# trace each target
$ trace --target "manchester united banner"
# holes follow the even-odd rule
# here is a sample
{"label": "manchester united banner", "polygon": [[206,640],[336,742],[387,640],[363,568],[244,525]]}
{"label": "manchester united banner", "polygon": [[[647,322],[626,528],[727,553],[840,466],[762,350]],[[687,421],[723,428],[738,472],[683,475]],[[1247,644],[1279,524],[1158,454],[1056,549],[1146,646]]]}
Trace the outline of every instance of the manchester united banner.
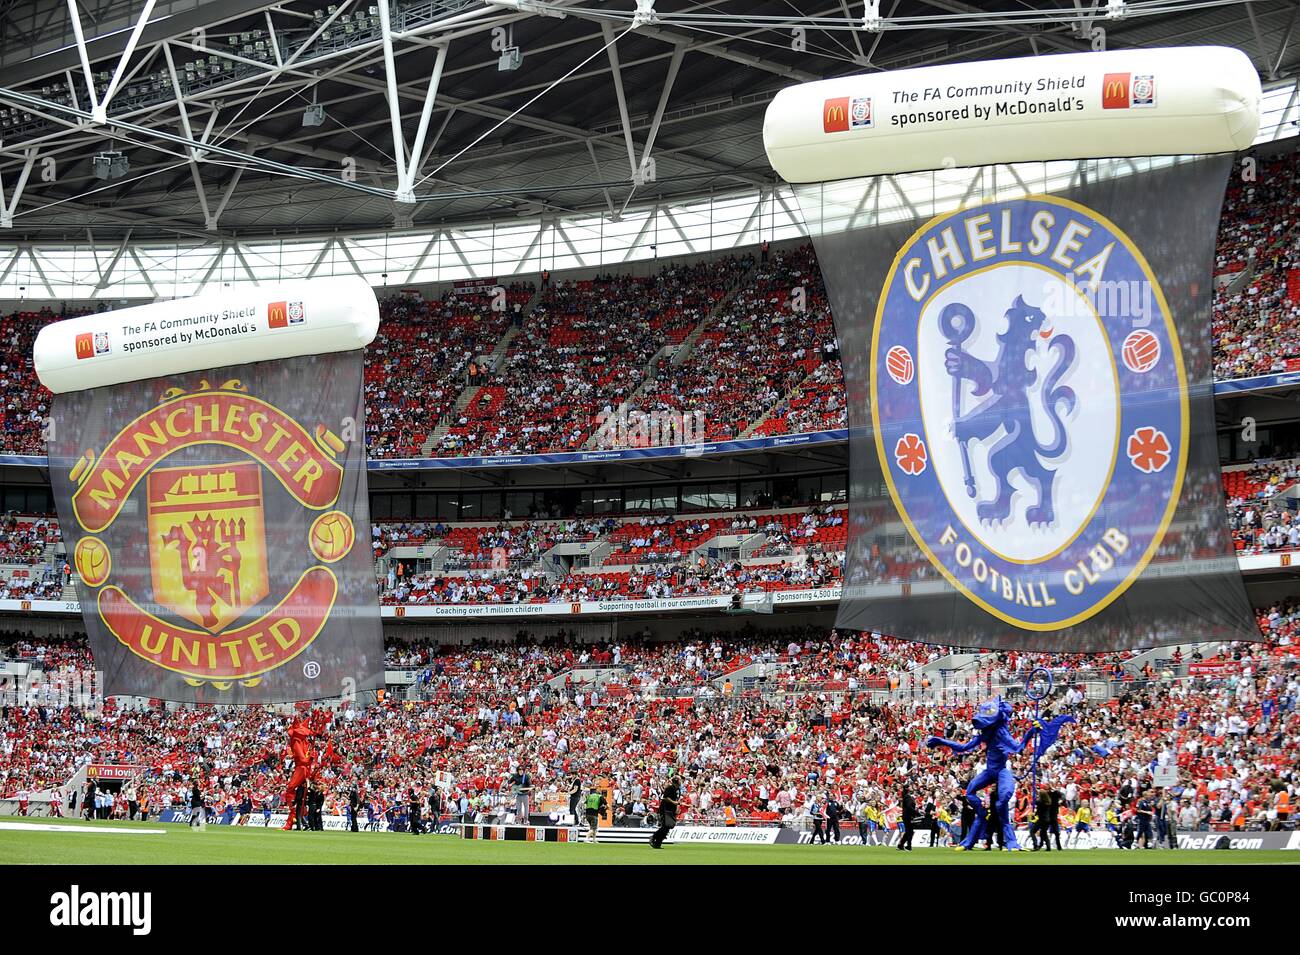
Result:
{"label": "manchester united banner", "polygon": [[[844,135],[861,151],[873,131],[912,130],[912,153],[880,142],[875,175],[796,185],[832,303],[845,376],[851,434],[850,527],[845,587],[837,625],[948,645],[1086,651],[1211,639],[1260,639],[1226,525],[1212,400],[1210,318],[1213,255],[1218,215],[1234,147],[1254,133],[1231,130],[1179,61],[1085,54],[893,74],[848,96],[821,95],[821,147]],[[1072,159],[1114,142],[1111,111],[1123,111],[1122,128],[1144,137],[1126,118],[1142,111],[1175,153],[1187,143],[1217,155]],[[1009,164],[962,162],[962,154],[926,157],[925,144],[993,159],[1003,147]],[[780,161],[824,169],[836,162],[817,152]],[[1057,149],[1062,161],[1036,161],[1045,149]],[[1035,117],[1043,118],[1036,139],[1024,130]],[[1195,125],[1197,115],[1208,116],[1209,133]],[[1240,65],[1230,57],[1224,69],[1234,77]],[[971,139],[980,122],[995,127]]]}
{"label": "manchester united banner", "polygon": [[[372,335],[377,313],[370,289],[326,280],[311,287],[232,292],[221,298],[159,304],[71,320],[91,329],[53,327],[37,344],[37,368],[55,389],[81,364],[83,379],[105,383],[55,394],[49,443],[50,473],[96,667],[104,673],[105,692],[186,701],[252,703],[336,697],[382,686],[382,639],[372,564],[364,450],[362,344]],[[241,354],[253,359],[277,353],[274,359],[207,367],[207,359]],[[132,381],[139,368],[175,368],[172,373]],[[290,354],[296,350],[347,349],[321,354]]]}

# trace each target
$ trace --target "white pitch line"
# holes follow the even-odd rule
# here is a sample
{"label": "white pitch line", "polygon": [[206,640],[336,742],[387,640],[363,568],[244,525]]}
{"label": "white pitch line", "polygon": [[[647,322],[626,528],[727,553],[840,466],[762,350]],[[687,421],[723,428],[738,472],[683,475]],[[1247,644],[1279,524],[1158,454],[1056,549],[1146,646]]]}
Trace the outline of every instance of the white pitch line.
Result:
{"label": "white pitch line", "polygon": [[0,821],[0,830],[40,831],[51,832],[127,834],[166,834],[168,830],[152,829],[142,829],[123,827],[111,827],[75,826],[52,824],[8,822]]}

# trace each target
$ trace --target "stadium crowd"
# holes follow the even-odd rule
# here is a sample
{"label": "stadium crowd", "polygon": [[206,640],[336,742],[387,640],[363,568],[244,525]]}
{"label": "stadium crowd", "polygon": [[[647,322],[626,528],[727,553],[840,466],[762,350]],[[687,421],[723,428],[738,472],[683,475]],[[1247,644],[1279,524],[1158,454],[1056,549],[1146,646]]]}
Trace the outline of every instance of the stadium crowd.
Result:
{"label": "stadium crowd", "polygon": [[[533,811],[562,815],[574,784],[608,780],[616,821],[644,824],[670,771],[684,779],[683,821],[726,825],[769,822],[810,830],[827,818],[828,800],[871,839],[898,821],[902,788],[906,785],[942,833],[960,817],[959,795],[976,762],[924,749],[927,735],[961,736],[979,697],[1012,693],[1031,667],[1049,665],[1060,687],[1051,707],[1077,717],[1045,759],[1044,787],[1062,792],[1065,832],[1085,817],[1130,843],[1158,766],[1176,765],[1181,779],[1166,807],[1179,828],[1274,828],[1288,824],[1300,781],[1299,606],[1292,603],[1260,609],[1268,642],[1201,648],[1158,673],[1132,666],[1133,654],[1083,655],[985,654],[967,691],[957,695],[929,685],[939,671],[921,669],[947,655],[950,649],[809,627],[710,632],[693,629],[665,643],[634,634],[615,644],[578,644],[570,632],[519,633],[512,644],[437,647],[428,641],[387,644],[387,666],[417,671],[418,698],[333,710],[328,736],[340,758],[322,773],[326,815],[341,815],[356,788],[365,820],[380,828],[404,828],[412,792],[421,803],[436,789],[442,814],[456,819],[505,820],[516,804],[511,779],[522,766],[534,778]],[[229,819],[276,810],[287,775],[284,752],[289,713],[261,707],[119,708],[61,704],[55,685],[91,662],[84,641],[9,633],[0,638],[5,655],[39,663],[52,682],[0,707],[0,799],[56,788],[68,813],[66,785],[79,767],[91,762],[140,766],[132,800],[154,814],[185,802],[192,780],[199,779],[211,814]],[[119,798],[109,813],[127,814],[129,800]],[[1030,813],[1022,797],[1017,819]]]}
{"label": "stadium crowd", "polygon": [[476,361],[493,350],[534,293],[532,285],[512,283],[499,298],[488,292],[451,290],[436,302],[403,294],[384,300],[379,336],[367,349],[365,379],[368,453],[373,457],[420,457],[439,422],[449,413],[464,388],[480,375]]}
{"label": "stadium crowd", "polygon": [[642,386],[649,363],[664,349],[680,345],[749,267],[745,259],[727,257],[695,265],[667,266],[651,276],[613,275],[548,285],[520,331],[442,438],[437,451],[445,457],[580,449],[592,436],[599,411],[611,412],[627,401]]}
{"label": "stadium crowd", "polygon": [[47,516],[38,516],[33,519],[25,519],[14,513],[9,513],[0,518],[0,564],[36,565],[46,560],[47,545],[61,542],[61,533],[57,520]]}
{"label": "stadium crowd", "polygon": [[1292,370],[1300,361],[1300,283],[1295,274],[1300,265],[1300,160],[1295,153],[1258,163],[1255,179],[1230,181],[1221,218],[1216,267],[1218,274],[1212,329],[1215,348],[1215,376],[1223,380]]}
{"label": "stadium crowd", "polygon": [[1224,486],[1229,526],[1238,552],[1244,554],[1292,551],[1300,548],[1300,522],[1297,518],[1300,502],[1294,494],[1295,484],[1300,477],[1300,458],[1289,457],[1255,462],[1249,469],[1238,469],[1224,472]]}
{"label": "stadium crowd", "polygon": [[[937,664],[958,650],[814,627],[687,631],[663,643],[634,635],[612,644],[582,644],[569,631],[521,632],[513,643],[444,646],[425,641],[387,643],[387,666],[415,673],[412,697],[330,709],[328,734],[338,758],[322,771],[326,813],[339,815],[355,790],[377,826],[402,829],[410,802],[441,793],[440,813],[461,819],[504,820],[516,805],[511,781],[523,767],[535,780],[533,806],[558,817],[576,786],[607,779],[616,818],[636,825],[648,818],[671,771],[684,777],[683,822],[766,822],[822,830],[841,813],[868,834],[898,823],[905,786],[938,831],[950,831],[962,816],[959,796],[977,761],[925,749],[927,735],[962,736],[979,699],[1002,691],[1017,701],[1016,727],[1030,715],[1017,690],[1033,667],[1049,667],[1058,682],[1051,709],[1076,716],[1045,760],[1045,788],[1061,794],[1061,822],[1109,829],[1119,844],[1140,843],[1155,801],[1165,828],[1273,828],[1291,824],[1300,780],[1300,603],[1290,600],[1256,608],[1262,644],[1195,645],[1168,655],[987,653],[954,664],[956,680]],[[456,288],[433,301],[403,294],[383,300],[380,336],[366,353],[367,442],[372,458],[527,453],[588,447],[601,414],[620,408],[701,415],[707,440],[845,427],[843,380],[827,296],[810,245],[628,274],[493,290]],[[828,587],[841,581],[849,515],[842,505],[754,513],[505,519],[495,523],[377,522],[371,539],[384,603],[405,605],[610,600]],[[293,714],[273,707],[120,707],[113,701],[73,699],[94,665],[83,637],[0,633],[0,659],[27,662],[40,678],[29,687],[0,676],[0,799],[53,790],[72,812],[68,782],[90,762],[138,766],[130,797],[91,807],[111,815],[184,806],[196,780],[213,814],[227,817],[277,809],[286,778],[285,733]],[[1294,369],[1300,361],[1300,163],[1294,154],[1261,163],[1257,180],[1229,186],[1219,238],[1213,324],[1216,376],[1225,379]],[[1296,457],[1282,455],[1223,473],[1229,529],[1246,556],[1300,548]],[[8,452],[39,454],[49,398],[31,373],[31,344],[40,326],[61,316],[46,308],[0,317],[0,442]],[[52,517],[8,515],[0,526],[0,599],[56,599],[68,577],[50,561],[60,530]],[[607,543],[601,567],[542,566],[556,543]],[[869,572],[880,579],[914,579],[929,567],[874,544]],[[696,550],[716,536],[767,535],[745,559],[701,556]],[[418,567],[392,551],[426,543],[446,548],[440,567]],[[1192,550],[1211,530],[1183,529],[1167,536],[1165,550]],[[1176,766],[1180,784],[1155,800],[1155,770]],[[1018,820],[1034,811],[1020,796]]]}

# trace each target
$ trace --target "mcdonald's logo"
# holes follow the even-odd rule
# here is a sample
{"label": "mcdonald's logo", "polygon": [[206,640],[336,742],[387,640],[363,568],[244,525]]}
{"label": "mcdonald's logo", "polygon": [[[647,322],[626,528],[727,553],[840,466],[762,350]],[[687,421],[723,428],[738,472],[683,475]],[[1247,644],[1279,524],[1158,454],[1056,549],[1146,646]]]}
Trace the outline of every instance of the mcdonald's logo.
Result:
{"label": "mcdonald's logo", "polygon": [[302,301],[283,301],[270,303],[268,307],[268,326],[273,329],[302,324],[305,319],[305,310]]}
{"label": "mcdonald's logo", "polygon": [[823,112],[823,127],[825,133],[849,131],[849,97],[839,97],[825,100]]}
{"label": "mcdonald's logo", "polygon": [[268,326],[273,329],[287,327],[288,323],[288,316],[287,301],[271,302],[268,307]]}
{"label": "mcdonald's logo", "polygon": [[1103,88],[1102,105],[1103,109],[1127,109],[1131,106],[1130,91],[1131,73],[1106,73],[1103,79]]}
{"label": "mcdonald's logo", "polygon": [[75,336],[74,346],[77,359],[84,359],[110,353],[109,333],[105,331],[80,333]]}

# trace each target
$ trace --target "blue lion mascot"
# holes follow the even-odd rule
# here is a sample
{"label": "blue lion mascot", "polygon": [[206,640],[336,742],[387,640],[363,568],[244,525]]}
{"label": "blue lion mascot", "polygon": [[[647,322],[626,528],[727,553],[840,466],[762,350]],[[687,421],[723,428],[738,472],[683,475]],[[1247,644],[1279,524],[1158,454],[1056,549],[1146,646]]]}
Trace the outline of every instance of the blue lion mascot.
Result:
{"label": "blue lion mascot", "polygon": [[987,813],[978,792],[997,783],[997,811],[1003,827],[1004,846],[1009,850],[1018,851],[1020,847],[1016,838],[1010,809],[1015,787],[1015,777],[1007,764],[1010,756],[1021,753],[1040,727],[1034,724],[1018,742],[1008,728],[1013,711],[1011,704],[1000,698],[981,703],[971,721],[977,735],[967,742],[961,743],[935,736],[927,738],[926,747],[943,746],[958,754],[970,752],[983,744],[986,748],[986,765],[970,782],[965,792],[965,797],[974,810],[975,821],[957,850],[968,850],[986,835]]}

